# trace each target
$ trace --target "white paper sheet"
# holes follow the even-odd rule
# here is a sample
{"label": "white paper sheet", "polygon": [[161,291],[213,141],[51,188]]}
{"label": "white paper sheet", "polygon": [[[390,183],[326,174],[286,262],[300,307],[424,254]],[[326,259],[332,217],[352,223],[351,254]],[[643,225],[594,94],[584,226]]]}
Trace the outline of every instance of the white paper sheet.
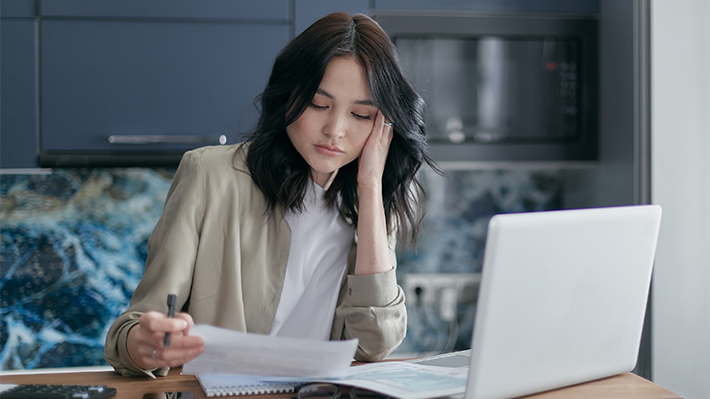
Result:
{"label": "white paper sheet", "polygon": [[266,336],[266,335],[245,333],[201,324],[190,328],[190,334],[202,337],[204,341],[205,351],[198,357],[183,365],[182,373],[195,375],[204,374],[242,374],[268,376],[310,378],[339,378],[345,376],[353,359],[358,343],[357,339],[345,341],[324,341]]}
{"label": "white paper sheet", "polygon": [[374,391],[401,399],[416,399],[431,398],[461,394],[465,392],[468,374],[468,367],[462,368],[455,368],[419,365],[414,363],[400,362],[381,362],[351,367],[345,377],[332,381],[337,383]]}
{"label": "white paper sheet", "polygon": [[388,361],[351,367],[347,371],[346,375],[341,378],[317,379],[285,377],[270,377],[235,375],[198,375],[198,379],[204,390],[208,396],[225,396],[262,392],[266,393],[270,389],[277,390],[288,382],[294,383],[288,387],[304,383],[310,383],[325,382],[356,387],[378,392],[394,398],[405,399],[416,399],[435,398],[445,396],[452,398],[462,397],[466,387],[468,368],[455,368],[419,365],[412,363]]}

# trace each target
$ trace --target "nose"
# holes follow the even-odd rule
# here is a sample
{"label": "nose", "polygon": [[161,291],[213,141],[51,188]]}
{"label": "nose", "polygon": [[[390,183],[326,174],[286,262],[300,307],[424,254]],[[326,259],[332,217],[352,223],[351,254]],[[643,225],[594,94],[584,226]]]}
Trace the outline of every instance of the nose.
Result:
{"label": "nose", "polygon": [[329,117],[324,128],[324,132],[328,137],[333,138],[340,138],[344,136],[346,132],[347,126],[347,121],[346,116],[336,112],[332,112]]}

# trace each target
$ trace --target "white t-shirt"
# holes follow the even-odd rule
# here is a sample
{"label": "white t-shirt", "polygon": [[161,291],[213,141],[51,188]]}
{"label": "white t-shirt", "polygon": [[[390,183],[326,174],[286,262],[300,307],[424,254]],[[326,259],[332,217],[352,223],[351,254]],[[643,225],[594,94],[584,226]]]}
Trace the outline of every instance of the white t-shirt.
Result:
{"label": "white t-shirt", "polygon": [[335,309],[343,275],[346,268],[348,254],[354,238],[354,229],[341,218],[336,208],[328,209],[323,198],[326,190],[311,181],[304,202],[305,210],[301,213],[287,212],[285,218],[291,229],[291,241],[290,250],[282,293],[270,335],[327,340],[330,336]]}

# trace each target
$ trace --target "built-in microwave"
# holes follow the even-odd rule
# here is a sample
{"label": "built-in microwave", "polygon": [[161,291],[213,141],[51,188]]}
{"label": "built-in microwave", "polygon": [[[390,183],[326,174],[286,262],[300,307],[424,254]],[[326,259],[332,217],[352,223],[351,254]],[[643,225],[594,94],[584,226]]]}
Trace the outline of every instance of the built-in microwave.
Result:
{"label": "built-in microwave", "polygon": [[433,158],[440,162],[581,162],[597,160],[597,79],[598,50],[597,39],[597,21],[594,17],[522,16],[464,14],[409,14],[399,13],[376,13],[375,18],[390,36],[398,49],[399,56],[406,73],[427,104],[427,132]]}

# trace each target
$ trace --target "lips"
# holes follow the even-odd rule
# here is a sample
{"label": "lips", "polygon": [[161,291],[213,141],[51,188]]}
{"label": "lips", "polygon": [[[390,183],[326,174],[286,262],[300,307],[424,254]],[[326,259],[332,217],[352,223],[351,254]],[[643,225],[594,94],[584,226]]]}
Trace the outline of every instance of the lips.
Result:
{"label": "lips", "polygon": [[315,147],[318,152],[324,155],[331,156],[337,156],[342,154],[345,152],[336,146],[332,146],[323,144],[320,145],[316,145]]}

